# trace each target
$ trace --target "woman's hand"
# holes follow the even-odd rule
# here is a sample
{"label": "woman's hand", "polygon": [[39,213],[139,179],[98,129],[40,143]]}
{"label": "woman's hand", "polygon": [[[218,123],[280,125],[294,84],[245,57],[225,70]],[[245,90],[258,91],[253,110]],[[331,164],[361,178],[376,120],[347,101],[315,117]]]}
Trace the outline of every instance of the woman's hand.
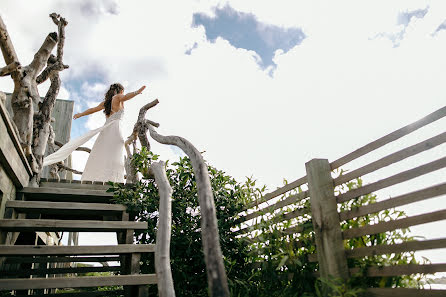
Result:
{"label": "woman's hand", "polygon": [[77,119],[81,117],[82,115],[79,113],[78,113],[74,115],[73,118],[73,119]]}

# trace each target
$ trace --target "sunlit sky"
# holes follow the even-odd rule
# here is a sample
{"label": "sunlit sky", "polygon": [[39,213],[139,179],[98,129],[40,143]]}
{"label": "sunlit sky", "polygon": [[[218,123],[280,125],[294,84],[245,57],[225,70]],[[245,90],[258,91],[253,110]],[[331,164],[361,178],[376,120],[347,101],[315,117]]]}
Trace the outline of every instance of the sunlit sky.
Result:
{"label": "sunlit sky", "polygon": [[[59,98],[74,100],[76,113],[101,102],[109,83],[122,82],[128,91],[134,91],[142,85],[148,85],[144,93],[127,103],[123,130],[129,135],[140,107],[158,97],[160,104],[148,112],[149,118],[160,123],[159,134],[179,135],[191,141],[211,164],[242,181],[245,176],[252,176],[270,189],[280,186],[285,178],[291,182],[305,174],[305,163],[312,158],[326,158],[331,161],[371,141],[420,118],[444,106],[446,94],[446,1],[312,1],[280,0],[275,1],[249,0],[116,1],[110,0],[50,1],[0,0],[0,12],[7,26],[21,63],[28,64],[48,33],[57,30],[48,15],[52,12],[60,13],[69,23],[66,29],[65,62],[71,67],[61,74],[63,84]],[[422,164],[444,155],[444,145],[429,154],[422,154],[404,164],[370,176],[369,180],[376,180],[417,164]],[[441,121],[386,149],[380,155],[391,152],[444,131],[445,121]],[[445,171],[380,194],[384,198],[444,181]],[[73,121],[72,138],[104,123],[103,113]],[[180,150],[152,142],[154,151],[164,159],[173,160],[182,154]],[[439,197],[421,206],[406,208],[409,214],[442,208],[444,204]],[[82,152],[74,155],[75,168],[82,170],[87,156]],[[0,90],[11,92],[14,87],[10,78],[1,78]],[[438,231],[430,237],[436,237],[445,226],[439,224],[417,231],[425,236],[425,230]],[[40,89],[43,96],[49,84],[43,84]],[[434,259],[445,261],[438,252]]]}

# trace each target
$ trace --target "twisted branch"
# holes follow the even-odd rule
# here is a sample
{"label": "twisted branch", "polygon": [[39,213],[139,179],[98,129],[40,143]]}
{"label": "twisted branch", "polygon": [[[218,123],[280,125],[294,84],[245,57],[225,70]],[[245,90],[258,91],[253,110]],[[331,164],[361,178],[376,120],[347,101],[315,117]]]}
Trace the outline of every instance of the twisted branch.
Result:
{"label": "twisted branch", "polygon": [[2,68],[0,66],[0,76],[6,76],[11,74],[16,71],[21,69],[21,66],[19,62],[17,61],[15,61]]}
{"label": "twisted branch", "polygon": [[150,136],[158,142],[163,144],[174,145],[182,149],[186,154],[190,158],[195,175],[197,186],[199,203],[201,214],[201,232],[206,266],[209,291],[212,297],[229,297],[229,291],[225,269],[219,239],[218,223],[216,213],[213,194],[207,166],[201,154],[190,142],[183,138],[178,136],[163,136],[157,133],[152,126],[148,125]]}

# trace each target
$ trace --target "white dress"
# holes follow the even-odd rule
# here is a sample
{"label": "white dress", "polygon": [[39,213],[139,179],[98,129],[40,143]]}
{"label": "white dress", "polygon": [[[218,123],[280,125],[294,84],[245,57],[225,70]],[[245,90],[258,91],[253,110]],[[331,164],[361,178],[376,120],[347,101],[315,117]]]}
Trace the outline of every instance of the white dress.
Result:
{"label": "white dress", "polygon": [[105,123],[102,127],[92,130],[81,136],[68,142],[54,153],[44,158],[43,166],[50,165],[64,160],[78,147],[82,145],[97,134],[100,133],[94,144],[82,175],[81,180],[86,181],[97,181],[106,182],[110,181],[117,182],[124,182],[124,159],[123,155],[124,149],[124,138],[122,134],[120,126],[124,111],[122,108],[107,118]]}

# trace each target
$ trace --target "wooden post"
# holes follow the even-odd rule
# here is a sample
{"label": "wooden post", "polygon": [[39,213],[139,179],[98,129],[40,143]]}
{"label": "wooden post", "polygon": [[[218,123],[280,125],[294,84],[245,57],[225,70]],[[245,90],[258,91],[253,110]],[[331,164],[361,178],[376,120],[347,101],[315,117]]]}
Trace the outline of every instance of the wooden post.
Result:
{"label": "wooden post", "polygon": [[334,186],[329,162],[325,159],[314,159],[306,163],[306,168],[310,198],[313,225],[315,233],[315,238],[318,262],[319,262],[320,277],[327,279],[329,276],[346,280],[349,276],[347,262],[342,237],[336,199],[334,195]]}
{"label": "wooden post", "polygon": [[170,256],[171,223],[172,218],[171,209],[172,189],[170,185],[166,174],[164,161],[160,161],[152,164],[151,169],[155,177],[155,181],[159,190],[160,201],[158,227],[156,237],[155,268],[158,280],[158,291],[160,297],[175,297],[175,294],[172,275],[171,273]]}

